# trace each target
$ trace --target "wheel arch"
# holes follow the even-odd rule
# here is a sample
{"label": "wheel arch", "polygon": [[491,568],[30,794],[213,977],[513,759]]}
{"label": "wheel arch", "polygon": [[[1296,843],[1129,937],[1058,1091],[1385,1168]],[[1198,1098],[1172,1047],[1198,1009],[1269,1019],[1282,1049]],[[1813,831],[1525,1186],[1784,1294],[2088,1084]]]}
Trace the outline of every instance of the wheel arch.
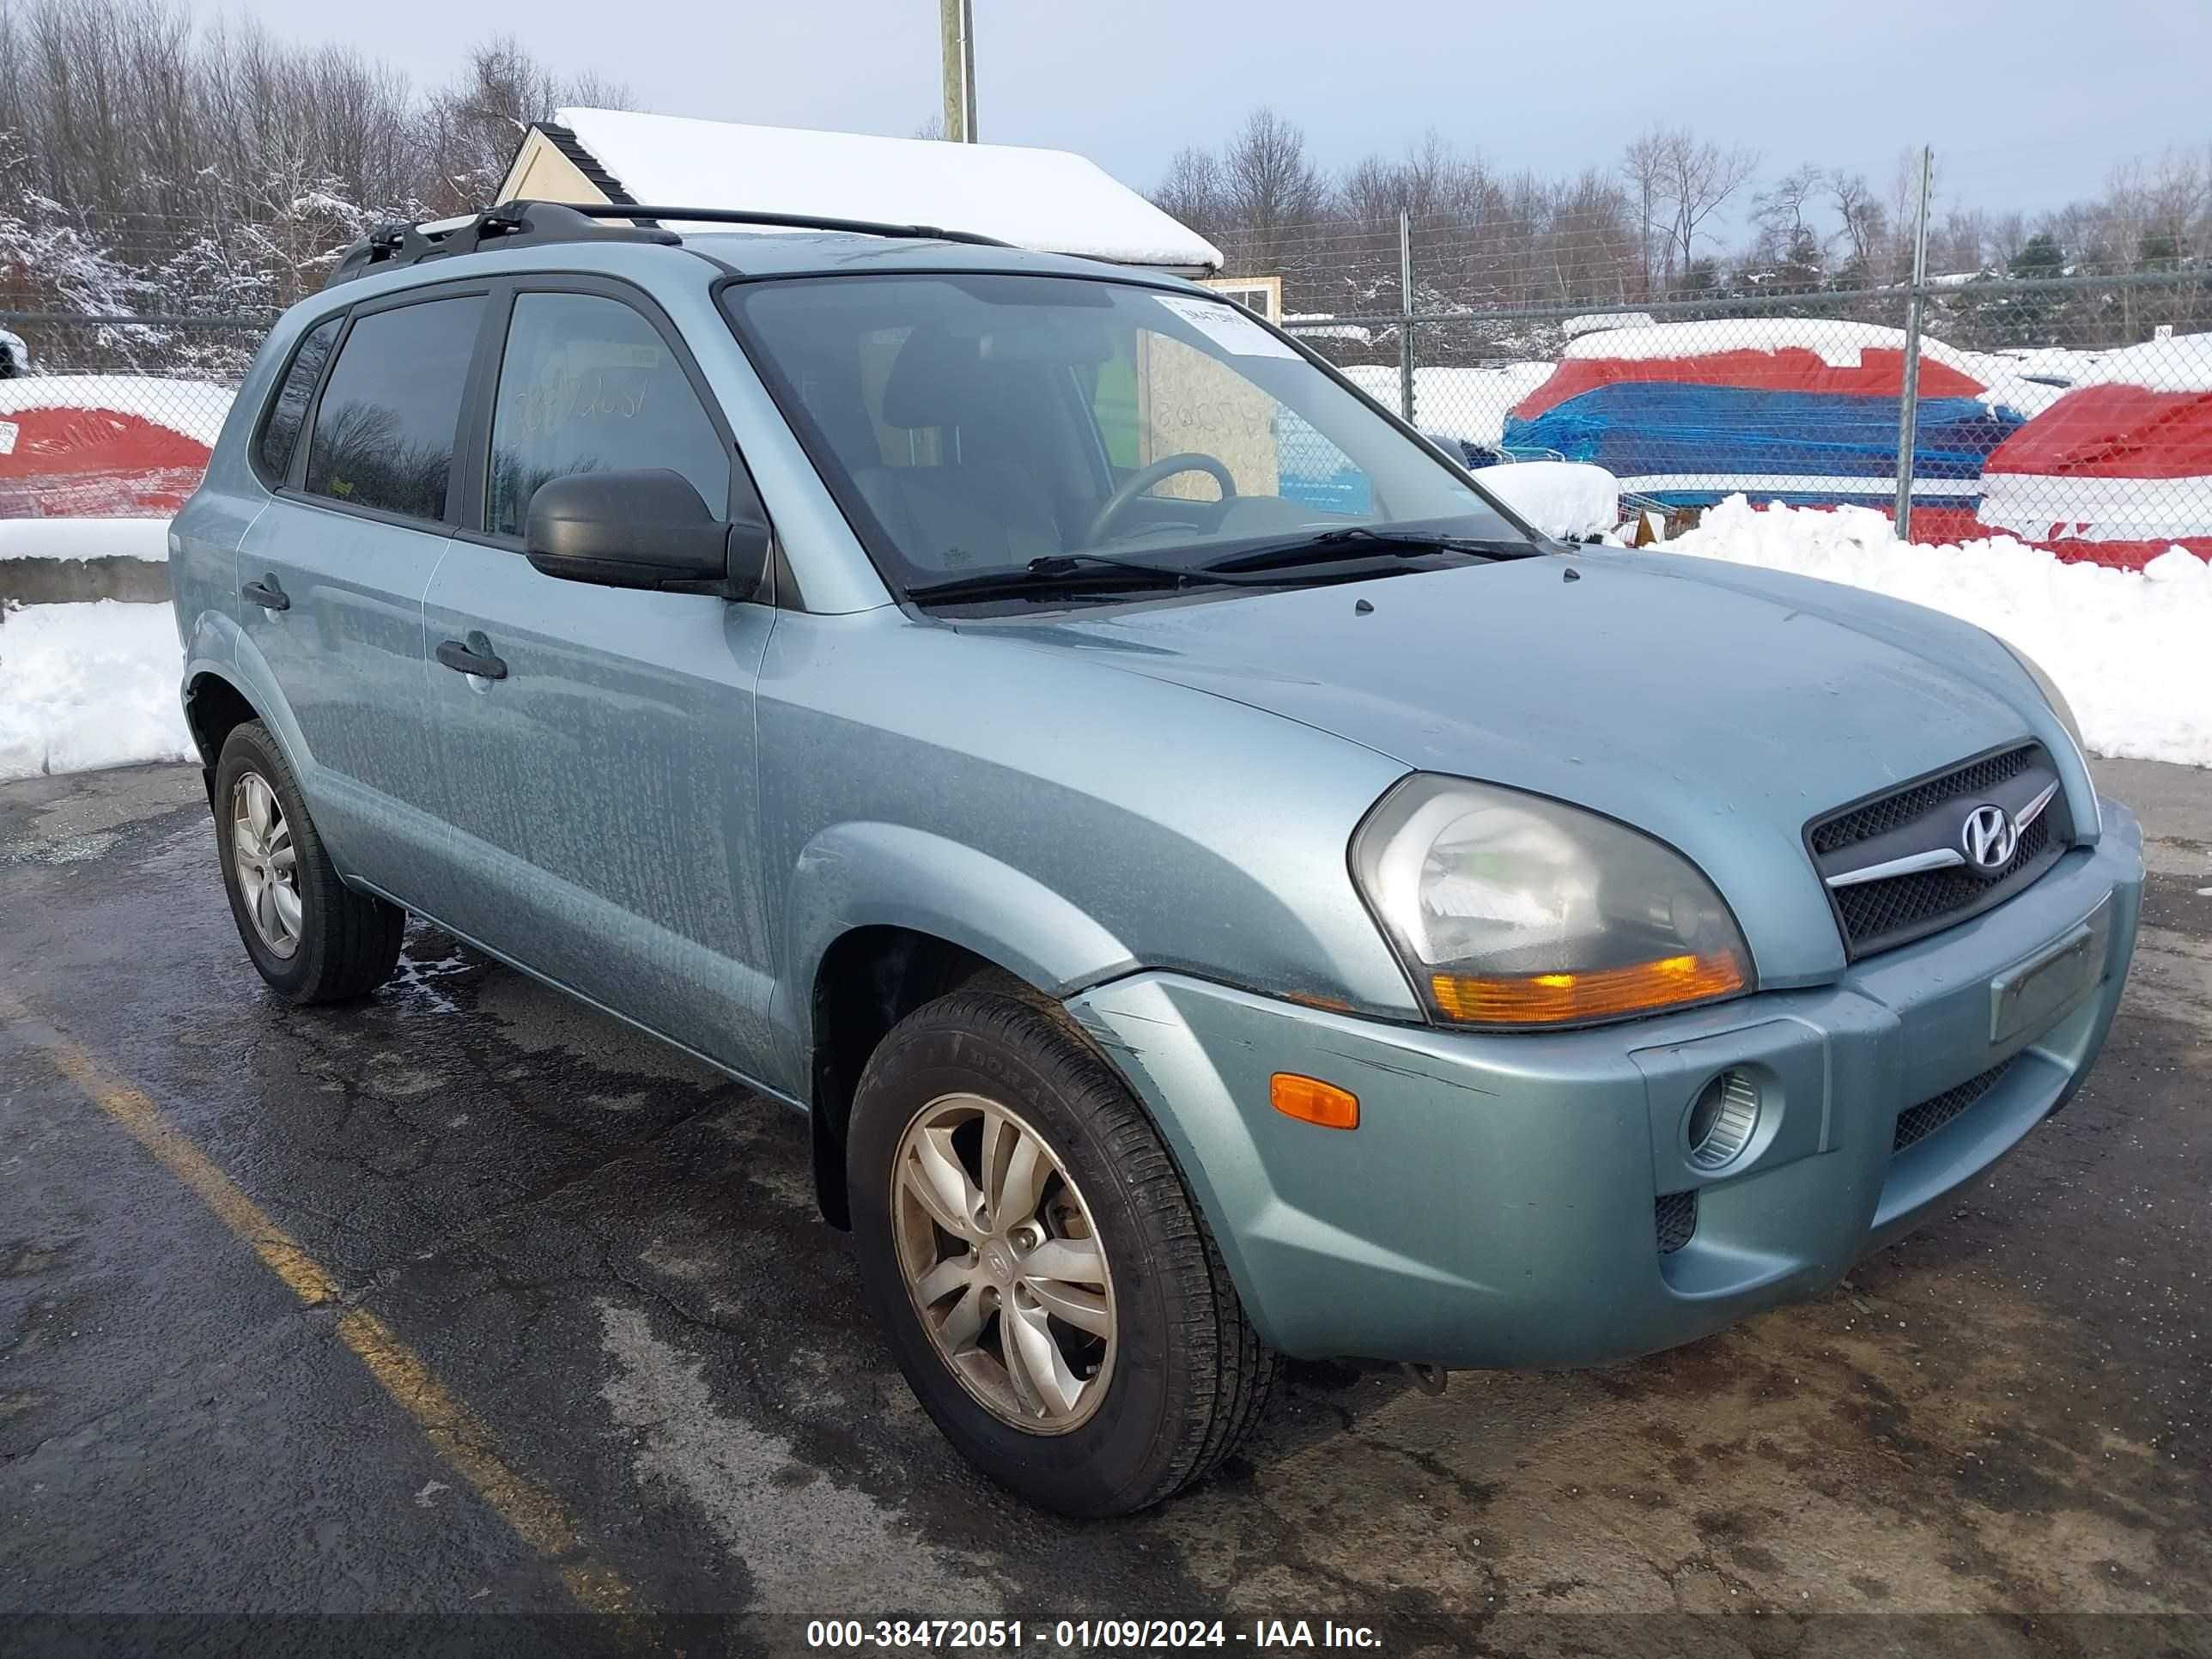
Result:
{"label": "wheel arch", "polygon": [[232,679],[214,670],[201,670],[187,679],[183,693],[185,719],[204,770],[211,776],[229,732],[238,726],[260,718],[260,711]]}
{"label": "wheel arch", "polygon": [[1130,951],[1100,921],[1026,873],[975,848],[907,825],[848,823],[817,836],[798,861],[787,910],[787,973],[777,1024],[810,1107],[817,1196],[826,1219],[847,1224],[843,1145],[854,1092],[870,1053],[898,1020],[927,1000],[988,975],[1053,1006],[1080,989],[1137,967]]}

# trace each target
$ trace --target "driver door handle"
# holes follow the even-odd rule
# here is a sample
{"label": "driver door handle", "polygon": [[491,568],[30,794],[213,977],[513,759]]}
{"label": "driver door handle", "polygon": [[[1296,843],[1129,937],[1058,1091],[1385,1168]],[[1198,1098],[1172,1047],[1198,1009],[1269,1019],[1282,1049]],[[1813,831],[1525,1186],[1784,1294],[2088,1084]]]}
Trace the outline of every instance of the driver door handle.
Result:
{"label": "driver door handle", "polygon": [[439,662],[448,668],[486,680],[503,680],[508,673],[505,661],[492,653],[489,639],[482,631],[473,631],[465,642],[448,639],[438,644],[435,653]]}

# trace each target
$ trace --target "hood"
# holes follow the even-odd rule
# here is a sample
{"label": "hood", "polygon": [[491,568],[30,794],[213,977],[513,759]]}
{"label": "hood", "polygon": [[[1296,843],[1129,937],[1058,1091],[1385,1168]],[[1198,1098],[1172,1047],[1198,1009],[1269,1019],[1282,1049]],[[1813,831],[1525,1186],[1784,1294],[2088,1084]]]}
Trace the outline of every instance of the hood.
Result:
{"label": "hood", "polygon": [[1803,824],[1833,808],[2004,744],[2048,732],[2039,696],[2002,647],[1977,628],[1927,610],[1826,582],[1686,557],[1589,551],[1362,582],[1062,617],[1007,629],[1030,643],[1260,708],[1382,753],[1410,768],[1482,780],[1574,802],[1646,830],[1690,856],[1716,883],[1738,914],[1769,986],[1831,978],[1844,963],[1833,920],[1802,844]]}

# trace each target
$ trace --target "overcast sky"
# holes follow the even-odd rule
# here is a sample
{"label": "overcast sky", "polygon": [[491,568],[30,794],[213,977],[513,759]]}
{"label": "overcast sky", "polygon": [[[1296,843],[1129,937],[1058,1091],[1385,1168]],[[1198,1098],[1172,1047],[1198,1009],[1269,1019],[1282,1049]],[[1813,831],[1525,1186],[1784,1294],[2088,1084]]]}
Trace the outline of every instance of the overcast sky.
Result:
{"label": "overcast sky", "polygon": [[[2178,145],[2212,145],[2212,0],[1553,0],[1514,5],[1300,0],[1224,6],[1198,0],[975,0],[980,134],[988,141],[1073,148],[1143,189],[1184,143],[1217,143],[1261,102],[1300,123],[1325,165],[1402,149],[1430,127],[1498,164],[1558,172],[1614,162],[1626,139],[1656,118],[1761,149],[1771,175],[1803,161],[1848,165],[1886,182],[1901,146],[1936,144],[1947,197],[1995,209],[2049,207],[2097,191],[2114,161]],[[240,0],[276,32],[296,39],[343,38],[429,82],[445,79],[472,37],[510,28],[556,68],[591,68],[628,85],[636,106],[674,113],[906,135],[939,107],[938,0],[761,4],[742,0],[535,0],[526,9],[493,0],[381,0],[361,8],[306,8],[295,0]]]}

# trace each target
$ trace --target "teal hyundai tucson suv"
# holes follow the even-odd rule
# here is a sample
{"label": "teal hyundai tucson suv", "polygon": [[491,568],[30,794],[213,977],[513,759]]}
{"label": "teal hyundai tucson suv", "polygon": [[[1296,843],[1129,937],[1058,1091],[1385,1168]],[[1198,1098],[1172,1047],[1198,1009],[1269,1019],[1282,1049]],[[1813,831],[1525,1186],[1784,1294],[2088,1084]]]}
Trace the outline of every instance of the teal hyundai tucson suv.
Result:
{"label": "teal hyundai tucson suv", "polygon": [[2096,793],[2064,701],[2032,662],[1965,623],[1845,587],[1672,556],[1549,542],[1312,354],[1231,303],[1179,280],[913,227],[514,203],[460,222],[380,231],[274,329],[173,539],[185,708],[204,763],[225,882],[246,951],[270,986],[301,1004],[363,995],[392,973],[410,911],[808,1115],[823,1211],[852,1234],[859,1276],[915,1395],[968,1458],[1040,1504],[1096,1516],[1159,1501],[1218,1464],[1260,1414],[1281,1355],[1363,1357],[1418,1368],[1583,1365],[1665,1348],[1830,1285],[2007,1152],[2078,1088],[2111,1024],[2134,943],[2142,868],[2136,821]]}

